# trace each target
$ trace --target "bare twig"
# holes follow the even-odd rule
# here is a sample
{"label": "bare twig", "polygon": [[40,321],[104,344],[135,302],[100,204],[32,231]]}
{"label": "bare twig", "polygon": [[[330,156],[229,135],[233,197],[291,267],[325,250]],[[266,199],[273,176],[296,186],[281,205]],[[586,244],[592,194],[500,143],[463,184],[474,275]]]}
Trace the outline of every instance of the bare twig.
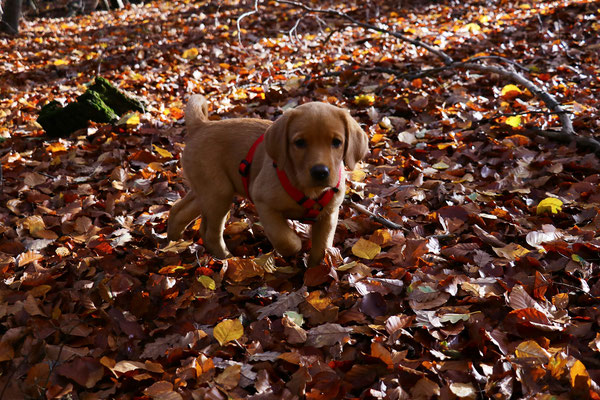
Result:
{"label": "bare twig", "polygon": [[363,214],[367,215],[373,219],[377,222],[388,228],[398,230],[403,230],[408,231],[408,229],[385,218],[378,214],[373,213],[363,206],[348,199],[345,199],[344,202],[349,206],[359,212]]}
{"label": "bare twig", "polygon": [[454,61],[451,57],[441,50],[418,40],[410,38],[402,34],[383,27],[365,23],[358,20],[343,12],[333,9],[319,9],[310,7],[300,2],[288,0],[275,0],[276,3],[286,4],[291,5],[312,13],[325,14],[338,17],[349,21],[353,24],[368,30],[384,33],[412,44],[418,47],[422,47],[441,58],[445,64],[452,64]]}
{"label": "bare twig", "polygon": [[244,13],[238,17],[237,22],[236,20],[237,25],[238,37],[238,41],[241,47],[244,47],[241,37],[241,31],[240,22],[245,18],[258,12],[258,0],[254,0],[254,10]]}

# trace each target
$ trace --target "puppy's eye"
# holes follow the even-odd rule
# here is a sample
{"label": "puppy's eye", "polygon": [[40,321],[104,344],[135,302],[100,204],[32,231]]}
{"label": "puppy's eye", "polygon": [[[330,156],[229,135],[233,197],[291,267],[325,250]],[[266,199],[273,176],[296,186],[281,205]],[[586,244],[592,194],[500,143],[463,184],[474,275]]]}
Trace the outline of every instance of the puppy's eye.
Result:
{"label": "puppy's eye", "polygon": [[305,148],[307,145],[306,141],[303,139],[298,139],[294,141],[294,145],[298,148]]}
{"label": "puppy's eye", "polygon": [[335,148],[337,148],[341,146],[342,145],[342,141],[340,139],[336,138],[335,137],[332,141],[332,146]]}

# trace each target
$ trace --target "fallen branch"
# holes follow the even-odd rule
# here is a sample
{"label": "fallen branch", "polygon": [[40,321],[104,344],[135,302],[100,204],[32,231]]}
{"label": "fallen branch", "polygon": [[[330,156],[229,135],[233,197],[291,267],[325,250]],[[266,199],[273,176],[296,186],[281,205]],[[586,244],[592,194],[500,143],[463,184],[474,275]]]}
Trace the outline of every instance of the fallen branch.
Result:
{"label": "fallen branch", "polygon": [[419,76],[424,76],[450,69],[469,69],[489,73],[494,73],[524,86],[535,96],[545,103],[549,109],[559,116],[562,127],[561,131],[563,135],[568,135],[573,140],[577,141],[575,132],[569,116],[553,96],[535,85],[532,81],[514,70],[510,70],[498,65],[484,65],[476,62],[488,59],[508,63],[521,69],[527,70],[516,62],[497,55],[483,56],[478,56],[460,62],[455,60],[441,49],[416,39],[410,38],[400,33],[391,30],[381,25],[374,25],[362,22],[343,12],[333,9],[324,9],[314,8],[300,2],[291,0],[275,0],[275,3],[285,4],[297,7],[307,12],[318,14],[324,14],[340,18],[349,21],[354,25],[368,30],[386,34],[425,49],[436,56],[443,62],[444,66],[423,71]]}
{"label": "fallen branch", "polygon": [[515,71],[510,71],[504,68],[493,66],[482,65],[475,63],[467,62],[465,63],[461,63],[463,68],[478,70],[483,72],[494,73],[510,79],[526,87],[530,92],[543,101],[549,109],[558,114],[560,120],[562,125],[562,132],[568,135],[574,136],[575,132],[573,128],[572,123],[568,115],[558,102],[553,96],[539,88],[531,81]]}

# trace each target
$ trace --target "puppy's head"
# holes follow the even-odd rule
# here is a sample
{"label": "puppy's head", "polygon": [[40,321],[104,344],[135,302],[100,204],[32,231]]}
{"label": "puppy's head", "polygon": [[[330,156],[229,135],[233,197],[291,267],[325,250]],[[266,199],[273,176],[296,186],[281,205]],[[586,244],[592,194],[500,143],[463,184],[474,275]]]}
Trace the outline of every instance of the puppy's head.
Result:
{"label": "puppy's head", "polygon": [[270,157],[277,163],[278,167],[285,170],[291,180],[297,187],[308,195],[317,194],[326,188],[336,186],[339,178],[339,171],[343,163],[350,169],[354,169],[356,163],[364,157],[368,150],[368,137],[346,110],[325,103],[311,102],[300,106],[283,114],[267,131],[265,135],[266,150]]}

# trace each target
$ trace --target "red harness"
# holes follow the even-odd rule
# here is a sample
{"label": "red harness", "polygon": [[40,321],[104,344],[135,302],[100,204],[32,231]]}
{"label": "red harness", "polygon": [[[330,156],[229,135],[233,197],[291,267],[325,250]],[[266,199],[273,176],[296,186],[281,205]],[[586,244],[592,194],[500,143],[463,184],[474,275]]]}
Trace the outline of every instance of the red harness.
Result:
{"label": "red harness", "polygon": [[[335,194],[339,191],[339,187],[342,179],[342,168],[339,169],[338,176],[338,182],[335,188],[330,188],[324,192],[315,200],[308,197],[301,191],[292,185],[284,171],[279,169],[274,162],[273,165],[276,169],[277,176],[284,189],[292,199],[305,209],[304,215],[299,219],[301,222],[311,224],[315,222],[317,217],[322,209],[329,204]],[[245,159],[240,162],[239,170],[244,188],[247,197],[250,198],[249,189],[249,176],[251,164],[257,147],[264,139],[264,134],[257,139],[251,147]]]}

